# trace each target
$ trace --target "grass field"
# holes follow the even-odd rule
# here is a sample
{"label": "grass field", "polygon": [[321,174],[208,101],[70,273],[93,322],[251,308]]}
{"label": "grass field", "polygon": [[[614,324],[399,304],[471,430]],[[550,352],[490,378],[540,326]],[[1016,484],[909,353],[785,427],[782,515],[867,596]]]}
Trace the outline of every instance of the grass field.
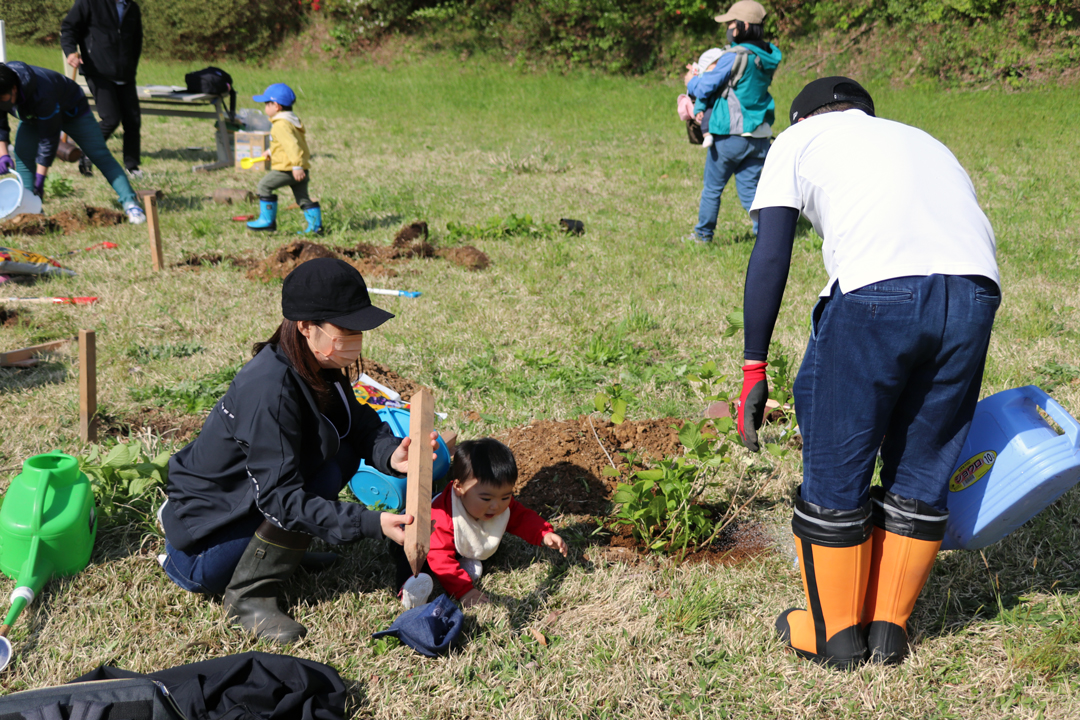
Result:
{"label": "grass field", "polygon": [[[684,242],[696,218],[703,151],[687,143],[673,106],[679,83],[585,75],[531,75],[482,61],[408,56],[393,63],[272,71],[230,66],[244,106],[271,81],[292,84],[313,152],[312,192],[323,204],[328,245],[387,244],[402,223],[425,219],[437,245],[474,244],[491,257],[491,268],[473,273],[439,259],[411,260],[370,284],[424,292],[420,300],[378,298],[397,318],[366,337],[366,355],[434,389],[446,428],[472,438],[541,418],[571,418],[591,410],[595,393],[618,382],[631,396],[628,418],[699,417],[703,407],[685,375],[714,359],[738,392],[742,334],[724,337],[727,315],[741,306],[743,273],[753,244],[750,224],[729,187],[712,247]],[[915,653],[899,668],[866,667],[847,675],[824,670],[784,654],[772,628],[777,613],[802,602],[801,580],[784,548],[792,490],[801,472],[798,455],[752,457],[738,448],[723,480],[748,477],[767,486],[749,513],[777,534],[778,550],[738,567],[680,566],[657,558],[631,564],[607,559],[581,518],[565,514],[552,519],[572,545],[569,562],[512,539],[484,586],[497,601],[469,614],[466,647],[437,661],[369,638],[400,612],[386,548],[369,540],[343,549],[345,562],[329,575],[299,577],[287,601],[310,635],[288,652],[335,665],[349,686],[349,709],[356,717],[484,718],[1059,718],[1080,716],[1079,494],[1073,491],[1014,535],[984,551],[943,553],[912,617]],[[254,236],[206,197],[217,187],[254,188],[259,173],[191,174],[190,165],[213,158],[210,123],[144,116],[145,177],[136,187],[163,189],[162,222],[168,270],[152,274],[144,226],[91,230],[77,235],[3,238],[10,245],[55,255],[110,239],[120,248],[69,256],[78,276],[3,290],[3,295],[100,295],[95,307],[18,306],[20,322],[0,330],[1,350],[97,329],[99,409],[111,419],[134,418],[144,406],[177,397],[176,388],[214,387],[208,377],[247,358],[251,343],[266,338],[280,319],[280,285],[250,282],[234,267],[172,268],[191,253],[264,256],[301,228],[298,212],[285,212],[278,234]],[[967,169],[996,231],[1004,294],[988,361],[983,395],[1030,383],[1044,385],[1073,414],[1080,413],[1078,287],[1080,140],[1075,131],[1076,87],[943,93],[932,87],[870,86],[880,115],[919,126],[947,144]],[[0,681],[5,692],[61,683],[104,663],[142,672],[271,645],[255,642],[223,620],[220,604],[183,592],[164,577],[154,560],[164,543],[143,503],[103,523],[90,568],[73,579],[53,582],[11,632],[17,656]],[[6,483],[28,456],[57,448],[79,456],[77,359],[72,346],[35,370],[0,370],[0,470]],[[799,235],[773,350],[801,358],[811,303],[826,281],[815,236]],[[113,201],[108,185],[59,162],[53,172],[74,182],[75,195],[46,202],[46,213]],[[447,225],[496,225],[528,215],[536,231],[463,238]],[[147,62],[139,70],[142,83],[180,84],[191,67]],[[9,57],[56,67],[59,51],[9,46]],[[781,70],[773,89],[783,111],[803,82]],[[142,431],[136,435],[152,452],[177,450],[173,437]],[[588,232],[577,238],[550,228],[561,218],[582,219]],[[548,644],[540,646],[528,629],[542,629]]]}

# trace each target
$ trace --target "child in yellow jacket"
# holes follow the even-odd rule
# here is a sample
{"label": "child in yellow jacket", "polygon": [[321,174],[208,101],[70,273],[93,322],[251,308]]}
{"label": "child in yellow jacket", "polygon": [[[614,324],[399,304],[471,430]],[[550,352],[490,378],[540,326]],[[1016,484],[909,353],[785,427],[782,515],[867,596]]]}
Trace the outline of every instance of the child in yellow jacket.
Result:
{"label": "child in yellow jacket", "polygon": [[257,188],[260,204],[260,217],[246,224],[250,229],[258,231],[276,231],[277,200],[276,189],[291,185],[296,202],[304,212],[307,225],[304,233],[322,233],[321,209],[319,203],[312,201],[308,193],[308,186],[310,178],[310,153],[306,141],[306,132],[301,120],[291,111],[296,99],[295,93],[283,82],[270,85],[263,94],[254,96],[253,101],[265,103],[265,113],[272,123],[270,149],[263,154],[271,160],[271,169],[259,183]]}

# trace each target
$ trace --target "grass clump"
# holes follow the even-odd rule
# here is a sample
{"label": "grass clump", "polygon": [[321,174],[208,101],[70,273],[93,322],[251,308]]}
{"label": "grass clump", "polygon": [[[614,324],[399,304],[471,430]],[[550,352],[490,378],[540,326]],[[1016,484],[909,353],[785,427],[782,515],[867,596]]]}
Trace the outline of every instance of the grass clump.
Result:
{"label": "grass clump", "polygon": [[211,409],[224,394],[235,376],[243,366],[242,362],[210,373],[194,380],[182,382],[173,386],[156,386],[144,389],[133,389],[130,394],[133,400],[140,402],[153,402],[159,406],[168,406],[189,414],[201,414]]}

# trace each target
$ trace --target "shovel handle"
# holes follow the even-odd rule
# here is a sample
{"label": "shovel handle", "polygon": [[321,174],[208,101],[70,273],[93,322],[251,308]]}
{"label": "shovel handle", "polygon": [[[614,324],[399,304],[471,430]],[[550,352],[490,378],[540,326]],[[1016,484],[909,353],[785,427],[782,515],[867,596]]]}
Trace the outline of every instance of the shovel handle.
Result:
{"label": "shovel handle", "polygon": [[5,624],[0,624],[0,637],[4,637],[6,638],[11,628],[10,624],[3,623]]}

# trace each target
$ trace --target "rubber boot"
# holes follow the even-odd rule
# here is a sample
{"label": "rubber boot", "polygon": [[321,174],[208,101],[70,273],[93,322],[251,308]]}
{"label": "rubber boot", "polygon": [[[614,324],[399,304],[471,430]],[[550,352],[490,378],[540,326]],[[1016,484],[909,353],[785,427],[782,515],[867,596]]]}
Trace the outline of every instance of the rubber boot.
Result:
{"label": "rubber boot", "polygon": [[317,201],[303,208],[304,217],[307,222],[307,228],[297,234],[321,234],[323,230],[322,223],[321,207]]}
{"label": "rubber boot", "polygon": [[259,527],[242,556],[225,591],[223,603],[229,617],[257,635],[285,644],[303,637],[307,631],[305,627],[280,611],[277,604],[279,590],[300,564],[312,539],[310,535],[284,530],[265,520]]}
{"label": "rubber boot", "polygon": [[872,526],[870,504],[855,510],[833,510],[802,501],[801,492],[797,497],[792,524],[808,609],[789,609],[778,617],[776,627],[781,639],[801,657],[838,669],[851,669],[865,660],[867,651],[861,620],[870,566]]}
{"label": "rubber boot", "polygon": [[259,198],[260,206],[260,216],[256,219],[247,223],[247,228],[257,231],[273,231],[277,229],[276,222],[277,208],[278,204],[276,195],[262,196]]}
{"label": "rubber boot", "polygon": [[902,661],[908,653],[907,621],[928,578],[944,536],[948,515],[921,501],[906,498],[875,488],[872,494],[874,527],[870,576],[862,623],[866,629],[869,658],[873,663],[896,664]]}

